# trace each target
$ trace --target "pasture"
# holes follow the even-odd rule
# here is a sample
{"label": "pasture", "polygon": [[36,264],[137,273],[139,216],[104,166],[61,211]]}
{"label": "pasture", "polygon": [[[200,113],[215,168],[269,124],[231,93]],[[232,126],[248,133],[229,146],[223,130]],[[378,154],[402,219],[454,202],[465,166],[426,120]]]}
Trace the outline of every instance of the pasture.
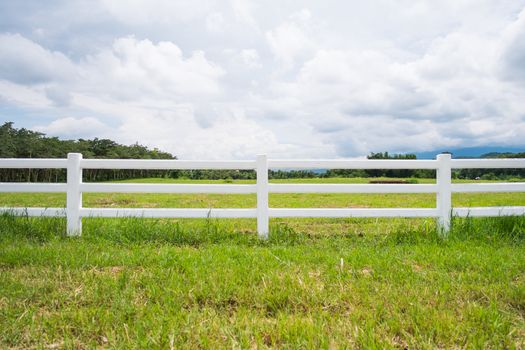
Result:
{"label": "pasture", "polygon": [[[454,219],[449,237],[444,239],[437,234],[434,219],[272,219],[269,239],[263,242],[257,238],[254,219],[146,219],[140,218],[84,219],[83,237],[65,237],[65,219],[15,217],[5,214],[0,219],[0,347],[15,348],[342,348],[525,348],[525,217]],[[114,194],[86,193],[82,202],[89,207],[245,208],[255,206],[255,195],[185,194]],[[270,207],[435,207],[435,194],[270,194]],[[453,206],[525,205],[525,193],[454,193]],[[0,206],[65,206],[65,194],[1,193]],[[364,183],[370,179],[331,179],[275,180],[271,182]],[[144,179],[139,182],[174,182],[168,179]],[[224,180],[205,183],[250,183]],[[417,179],[421,184],[434,181]]]}

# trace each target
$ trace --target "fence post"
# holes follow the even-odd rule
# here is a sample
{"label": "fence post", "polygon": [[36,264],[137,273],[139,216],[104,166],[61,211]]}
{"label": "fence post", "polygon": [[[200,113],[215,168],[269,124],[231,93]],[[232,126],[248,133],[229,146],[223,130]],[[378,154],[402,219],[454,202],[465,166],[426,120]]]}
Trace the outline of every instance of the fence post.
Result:
{"label": "fence post", "polygon": [[256,183],[257,191],[257,230],[259,238],[266,239],[268,238],[269,226],[269,215],[268,192],[268,164],[266,155],[258,155],[256,160],[257,166],[256,171],[257,179],[256,177],[257,185]]}
{"label": "fence post", "polygon": [[443,153],[438,155],[437,156],[438,166],[436,178],[438,188],[437,195],[437,208],[439,212],[439,216],[437,221],[440,232],[445,236],[449,233],[450,228],[452,205],[451,182],[452,178],[451,165],[451,153]]}
{"label": "fence post", "polygon": [[67,158],[67,199],[66,204],[67,226],[67,236],[76,236],[81,234],[82,224],[80,213],[80,209],[82,208],[82,194],[80,190],[80,185],[82,181],[82,170],[80,164],[83,155],[79,153],[68,153]]}

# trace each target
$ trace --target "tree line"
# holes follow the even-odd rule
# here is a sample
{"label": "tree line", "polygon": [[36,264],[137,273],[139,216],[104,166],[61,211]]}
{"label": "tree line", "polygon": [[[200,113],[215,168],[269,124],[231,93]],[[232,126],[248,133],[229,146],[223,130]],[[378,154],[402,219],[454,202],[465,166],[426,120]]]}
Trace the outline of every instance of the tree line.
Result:
{"label": "tree line", "polygon": [[[326,177],[381,177],[404,178],[435,178],[436,174],[435,170],[425,169],[375,169],[359,170],[361,169],[339,170],[328,170],[325,174]],[[525,169],[453,169],[452,173],[452,177],[458,179],[472,179],[495,180],[507,180],[513,178],[525,178]],[[372,153],[366,157],[369,159],[398,159],[413,160],[417,159],[416,154],[390,154],[387,152],[381,152],[377,153]],[[503,153],[494,152],[485,154],[479,158],[525,158],[525,152],[515,153]]]}
{"label": "tree line", "polygon": [[[455,172],[457,178],[468,179],[498,180],[506,180],[514,178],[525,178],[525,169],[462,169]],[[525,158],[525,152],[513,153],[503,153],[493,152],[482,155],[480,158]]]}
{"label": "tree line", "polygon": [[[95,139],[62,140],[56,137],[49,137],[42,133],[23,128],[14,128],[12,122],[5,122],[0,128],[0,158],[66,158],[68,153],[73,152],[82,153],[84,158],[93,158],[110,159],[114,158],[127,159],[177,159],[172,154],[155,149],[150,149],[137,143],[129,146],[120,144],[109,139]],[[66,180],[66,169],[0,169],[0,182],[21,182],[25,181],[38,182],[62,182]],[[85,181],[97,181],[118,180],[134,178],[166,176],[166,172],[158,170],[138,170],[84,169],[83,174]]]}
{"label": "tree line", "polygon": [[[173,154],[155,148],[151,149],[137,143],[130,145],[123,145],[109,139],[92,139],[62,140],[56,137],[49,137],[42,133],[23,128],[14,128],[12,122],[6,122],[0,128],[0,158],[66,158],[69,152],[82,153],[84,158],[114,159],[177,159]],[[200,179],[239,179],[252,180],[256,178],[255,170],[183,170],[85,169],[83,173],[84,181],[105,181],[152,177]],[[270,179],[306,178],[351,177],[435,178],[435,171],[426,169],[322,169],[318,171],[304,170],[270,170],[269,175]],[[0,169],[0,182],[64,182],[66,178],[66,169]],[[514,177],[525,177],[525,169],[462,169],[453,171],[453,177],[468,179],[506,179]],[[369,159],[394,159],[413,160],[417,159],[416,154],[391,154],[387,152],[371,153],[366,157]],[[482,158],[525,158],[525,152],[520,153],[491,153],[483,155]]]}
{"label": "tree line", "polygon": [[[430,178],[435,177],[435,170],[423,169],[333,169],[326,172],[326,177],[381,177],[404,178],[408,178],[412,177],[417,178]],[[417,158],[415,154],[389,154],[389,152],[380,152],[376,153],[372,152],[367,157],[367,159],[383,159],[406,160],[416,160]]]}

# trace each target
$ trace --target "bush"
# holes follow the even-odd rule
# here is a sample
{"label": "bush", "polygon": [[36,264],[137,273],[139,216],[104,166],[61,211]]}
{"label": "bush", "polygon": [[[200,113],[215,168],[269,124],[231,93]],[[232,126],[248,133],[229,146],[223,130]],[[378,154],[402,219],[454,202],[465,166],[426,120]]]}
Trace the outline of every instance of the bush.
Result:
{"label": "bush", "polygon": [[488,173],[486,174],[485,174],[481,176],[481,180],[496,180],[499,178],[493,173]]}

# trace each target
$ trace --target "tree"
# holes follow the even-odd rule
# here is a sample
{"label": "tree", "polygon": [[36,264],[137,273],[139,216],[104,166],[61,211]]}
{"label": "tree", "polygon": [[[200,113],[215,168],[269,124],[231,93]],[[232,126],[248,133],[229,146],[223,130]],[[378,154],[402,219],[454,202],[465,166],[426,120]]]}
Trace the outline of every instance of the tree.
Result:
{"label": "tree", "polygon": [[[123,158],[146,159],[177,159],[172,154],[156,149],[151,150],[145,146],[136,143],[130,146],[123,145],[109,139],[97,139],[61,140],[56,137],[48,137],[44,134],[23,128],[17,129],[13,127],[13,122],[6,122],[0,128],[0,158],[65,158],[67,153],[74,152],[82,153],[84,158]],[[10,182],[15,181],[65,181],[66,174],[64,169],[29,169],[25,170],[11,169],[0,169],[0,181]],[[86,181],[95,181],[132,178],[148,176],[149,177],[167,176],[170,171],[156,170],[147,171],[127,170],[109,170],[87,169],[83,172]]]}

